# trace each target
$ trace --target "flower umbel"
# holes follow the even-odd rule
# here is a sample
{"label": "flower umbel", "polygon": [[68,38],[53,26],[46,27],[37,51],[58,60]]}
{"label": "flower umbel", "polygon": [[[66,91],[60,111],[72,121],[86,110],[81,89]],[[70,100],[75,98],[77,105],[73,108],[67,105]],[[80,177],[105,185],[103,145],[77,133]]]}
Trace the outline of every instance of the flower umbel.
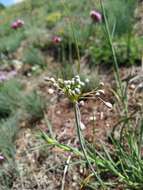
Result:
{"label": "flower umbel", "polygon": [[78,101],[80,98],[82,94],[82,88],[85,84],[85,82],[81,81],[80,77],[81,76],[77,75],[76,76],[71,79],[72,80],[67,80],[59,79],[56,81],[53,77],[51,78],[47,78],[45,79],[52,82],[54,87],[56,87],[61,91],[69,98],[71,102],[78,102]]}
{"label": "flower umbel", "polygon": [[94,10],[93,9],[90,13],[90,17],[92,18],[93,22],[101,22],[102,18],[102,15],[98,12]]}
{"label": "flower umbel", "polygon": [[[86,79],[84,80],[86,81],[81,81],[80,76],[78,75],[77,75],[70,80],[66,80],[62,79],[61,78],[57,80],[54,78],[53,77],[49,78],[50,77],[45,77],[45,80],[51,82],[56,89],[57,89],[69,98],[69,100],[73,103],[77,103],[78,101],[80,106],[81,102],[81,99],[83,103],[85,99],[92,99],[97,100],[97,99],[104,103],[104,105],[110,109],[112,109],[112,104],[103,100],[102,98],[105,94],[104,90],[100,88],[101,85],[95,89],[86,93],[83,93],[83,88],[86,84],[87,82],[89,83],[90,81]],[[54,93],[54,90],[53,91]]]}
{"label": "flower umbel", "polygon": [[11,24],[11,28],[15,30],[18,28],[17,24],[18,23],[14,22]]}
{"label": "flower umbel", "polygon": [[55,36],[52,38],[52,42],[55,44],[58,44],[62,41],[61,37],[57,36]]}
{"label": "flower umbel", "polygon": [[20,28],[24,25],[24,21],[20,19],[19,18],[16,22],[19,29]]}
{"label": "flower umbel", "polygon": [[12,29],[17,30],[19,28],[23,27],[24,23],[24,21],[20,19],[18,19],[12,23],[11,26]]}

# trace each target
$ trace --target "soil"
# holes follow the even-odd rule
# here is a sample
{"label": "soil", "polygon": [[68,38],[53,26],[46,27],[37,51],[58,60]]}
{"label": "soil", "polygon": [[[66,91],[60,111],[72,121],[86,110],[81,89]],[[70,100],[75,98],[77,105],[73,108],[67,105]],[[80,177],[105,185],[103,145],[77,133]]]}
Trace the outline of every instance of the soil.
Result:
{"label": "soil", "polygon": [[[21,169],[21,176],[14,181],[13,190],[23,189],[24,190],[60,190],[62,186],[63,177],[66,165],[67,159],[70,158],[70,163],[75,165],[69,165],[68,169],[65,175],[64,186],[64,190],[90,190],[90,188],[82,186],[83,181],[90,173],[86,165],[80,163],[76,164],[80,159],[72,153],[68,152],[56,147],[46,145],[39,137],[41,136],[39,129],[44,131],[49,135],[49,131],[45,119],[46,118],[50,122],[55,138],[61,143],[67,144],[75,147],[79,147],[79,145],[76,133],[73,105],[64,97],[60,97],[56,94],[47,94],[50,87],[44,80],[44,76],[48,76],[45,71],[40,77],[29,80],[30,89],[34,87],[47,98],[48,102],[47,110],[45,111],[45,118],[40,121],[36,123],[34,128],[26,127],[21,129],[16,143],[17,147],[16,160],[17,164]],[[100,72],[100,78],[104,84],[105,95],[101,98],[105,101],[111,102],[113,106],[112,110],[105,106],[103,102],[97,99],[91,100],[93,99],[85,100],[84,106],[80,106],[81,114],[81,122],[85,125],[85,129],[82,131],[87,141],[93,143],[97,149],[100,149],[102,143],[110,144],[109,137],[113,128],[119,121],[123,112],[120,104],[111,89],[114,89],[115,83],[113,75],[111,71],[109,72]],[[135,76],[143,76],[140,67],[133,67],[131,68],[121,68],[120,72],[122,80],[128,82],[128,93],[130,114],[134,113],[133,118],[137,118],[136,114],[139,108],[143,98],[142,91],[135,91],[141,80],[130,82]],[[117,125],[115,136],[118,138],[119,130]],[[124,189],[121,184],[119,187],[113,187],[114,190],[120,189]],[[109,177],[108,178],[110,182],[110,177],[113,181],[113,176]],[[28,85],[26,89],[29,89]]]}

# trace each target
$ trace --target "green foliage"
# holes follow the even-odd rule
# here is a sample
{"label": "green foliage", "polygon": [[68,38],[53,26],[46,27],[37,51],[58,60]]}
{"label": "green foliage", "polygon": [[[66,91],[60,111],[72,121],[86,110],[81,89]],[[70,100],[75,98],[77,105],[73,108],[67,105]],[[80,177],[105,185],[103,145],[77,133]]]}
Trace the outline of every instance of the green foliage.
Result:
{"label": "green foliage", "polygon": [[1,164],[0,177],[0,189],[4,190],[8,189],[7,190],[11,189],[13,182],[15,176],[16,178],[17,172],[15,161],[15,155],[16,151],[15,142],[16,136],[18,132],[18,128],[19,116],[17,115],[13,115],[7,119],[0,122],[0,152],[4,157],[4,161],[2,165]]}
{"label": "green foliage", "polygon": [[24,91],[24,86],[19,82],[15,80],[10,80],[5,82],[0,85],[0,139],[0,152],[4,157],[5,158],[1,167],[0,176],[0,189],[11,189],[13,182],[14,178],[18,175],[18,172],[17,167],[15,161],[15,150],[16,152],[15,142],[16,136],[19,129],[18,126],[20,123],[20,121],[28,121],[31,125],[31,126],[37,121],[42,118],[44,113],[45,105],[46,105],[43,98],[34,91],[30,92],[26,94]]}
{"label": "green foliage", "polygon": [[83,87],[82,92],[85,93],[89,92],[98,88],[99,86],[99,77],[97,72],[95,71],[93,71],[87,74],[85,73],[86,74],[81,74],[80,76],[82,81],[86,81],[87,78],[89,81],[90,82],[86,82],[84,87],[83,85]]}
{"label": "green foliage", "polygon": [[18,115],[14,115],[16,116],[9,117],[8,119],[4,120],[3,119],[0,123],[0,152],[8,159],[10,159],[14,157],[15,151],[14,143],[16,135],[18,131],[17,124],[18,126]]}
{"label": "green foliage", "polygon": [[29,47],[29,48],[25,50],[23,57],[23,62],[27,64],[29,64],[33,66],[36,65],[38,65],[42,67],[44,66],[44,61],[43,57],[41,53],[38,49],[33,47]]}
{"label": "green foliage", "polygon": [[[102,142],[100,142],[101,146],[100,150],[95,147],[96,146],[87,142],[86,143],[86,147],[87,159],[94,165],[95,163],[98,177],[95,181],[95,177],[93,173],[89,175],[87,182],[85,178],[85,184],[83,181],[83,187],[89,187],[92,189],[97,189],[101,188],[100,183],[98,180],[99,178],[103,182],[106,188],[116,188],[118,183],[118,185],[120,185],[126,189],[134,189],[139,190],[143,188],[143,174],[142,170],[143,166],[142,154],[143,140],[143,121],[141,120],[140,119],[138,128],[138,132],[133,130],[126,132],[125,133],[123,138],[122,141],[115,139],[111,137],[112,147],[112,149],[108,147]],[[77,149],[74,147],[59,143],[56,139],[53,139],[43,132],[42,137],[49,145],[56,146],[64,150],[64,151],[68,151],[72,152],[76,155],[81,156],[81,161],[83,158],[84,154],[81,150]],[[83,138],[82,141],[84,142]]]}
{"label": "green foliage", "polygon": [[111,139],[112,142],[114,147],[114,155],[107,147],[103,146],[103,151],[102,155],[95,151],[96,153],[94,156],[95,159],[98,155],[101,160],[101,162],[105,170],[109,171],[109,172],[118,177],[119,177],[120,181],[125,183],[128,188],[135,189],[142,189],[143,187],[143,174],[142,170],[143,166],[142,155],[142,151],[143,141],[142,143],[143,135],[143,122],[141,119],[138,123],[138,127],[136,132],[132,127],[128,132],[126,131],[124,135],[120,134],[120,138],[123,140],[116,140],[112,138]]}
{"label": "green foliage", "polygon": [[112,53],[108,44],[107,45],[107,41],[99,43],[101,42],[99,40],[96,44],[96,47],[95,45],[91,45],[89,48],[88,52],[91,59],[90,64],[89,66],[92,67],[97,65],[101,63],[106,64],[104,63],[108,64],[111,64],[112,66],[112,61],[111,63],[112,57]]}
{"label": "green foliage", "polygon": [[46,24],[48,28],[51,28],[55,26],[57,22],[59,22],[60,21],[62,16],[60,12],[52,12],[54,13],[50,13],[47,17],[46,20]]}
{"label": "green foliage", "polygon": [[[126,33],[130,33],[132,31],[134,20],[134,13],[137,3],[137,1],[135,0],[119,0],[121,1],[115,0],[106,1],[105,2],[105,7],[107,14],[108,19],[110,28],[114,33],[114,34],[121,35]],[[112,12],[111,10],[112,8]]]}
{"label": "green foliage", "polygon": [[[58,51],[56,45],[54,48],[52,45],[52,51],[56,52],[56,56],[54,53],[54,58],[58,56],[59,60],[63,62],[62,57],[64,52],[66,61],[70,59],[68,58],[77,59],[76,47],[72,30],[71,25],[73,25],[75,38],[76,37],[81,57],[88,51],[91,58],[91,65],[95,65],[103,63],[111,64],[111,56],[109,48],[104,38],[103,40],[104,33],[101,29],[102,24],[92,24],[89,14],[93,8],[96,3],[96,9],[100,11],[99,1],[93,2],[88,2],[85,0],[77,1],[75,0],[71,1],[67,0],[64,4],[60,1],[56,0],[54,2],[50,0],[47,2],[34,0],[29,0],[31,1],[24,2],[5,11],[4,18],[11,14],[10,20],[4,23],[0,28],[1,33],[0,46],[0,51],[6,53],[15,51],[24,37],[22,37],[21,31],[19,32],[11,31],[10,22],[17,17],[24,18],[26,24],[25,27],[25,36],[28,40],[35,48],[31,47],[25,50],[23,60],[27,63],[32,65],[37,64],[43,65],[43,58],[40,51],[38,52],[37,48],[41,48],[50,49],[51,45],[49,42],[50,37],[54,35],[59,35],[63,39],[62,44]],[[114,0],[109,1],[104,1],[105,8],[109,23],[110,29],[113,36],[116,36],[115,43],[117,47],[117,55],[120,63],[125,64],[131,62],[131,64],[136,62],[136,60],[140,60],[140,56],[137,50],[130,41],[134,41],[133,31],[134,17],[134,12],[137,4],[136,0],[120,0],[122,1]],[[48,32],[49,37],[47,37],[47,32],[45,29],[46,25],[49,28],[54,27],[54,30]],[[127,53],[130,48],[131,53]],[[124,37],[123,42],[120,38]],[[124,54],[122,59],[121,55]],[[120,45],[120,40],[122,41]],[[104,20],[101,22],[104,23]]]}
{"label": "green foliage", "polygon": [[23,98],[23,105],[24,109],[27,114],[28,120],[32,121],[36,121],[41,119],[42,118],[43,118],[45,107],[46,109],[45,104],[46,106],[45,102],[44,98],[43,98],[39,95],[35,92],[37,91],[34,91],[30,93]]}
{"label": "green foliage", "polygon": [[[43,111],[45,108],[45,103],[44,98],[43,98],[34,91],[30,92],[27,94],[25,94],[23,86],[21,83],[15,80],[9,80],[1,85],[0,88],[0,119],[9,117],[10,116],[16,113],[19,113],[23,119],[25,114],[29,120],[38,120],[42,118],[43,116]],[[20,114],[22,113],[23,115]]]}
{"label": "green foliage", "polygon": [[[136,37],[132,37],[130,40],[130,44],[128,44],[126,35],[114,39],[113,43],[116,51],[116,54],[118,62],[119,65],[123,65],[126,64],[126,66],[131,65],[137,63],[141,61],[143,44],[142,42],[142,38]],[[114,64],[113,63],[112,53],[110,49],[110,46],[108,45],[106,39],[105,41],[100,43],[100,41],[99,40],[96,44],[96,46],[91,45],[88,51],[89,53],[90,59],[91,57],[90,67],[95,66],[101,63],[104,64],[106,64],[110,66]]]}
{"label": "green foliage", "polygon": [[60,69],[54,72],[56,73],[54,73],[56,76],[56,78],[61,78],[65,80],[69,80],[74,77],[73,65],[68,63],[65,63],[67,64],[63,64],[65,65]]}
{"label": "green foliage", "polygon": [[[83,12],[78,11],[79,7],[74,5],[79,4],[79,2],[73,2],[68,4],[66,1],[66,6],[67,10],[66,13],[70,18],[67,24],[62,23],[57,26],[56,32],[63,37],[64,40],[62,41],[64,50],[69,57],[77,58],[74,50],[77,48],[71,48],[75,46],[75,39],[76,37],[81,57],[87,50],[91,58],[91,62],[90,66],[99,65],[97,64],[103,63],[107,64],[112,65],[112,53],[108,44],[108,41],[105,39],[103,30],[101,30],[101,24],[96,25],[89,20],[89,12],[93,9],[90,2]],[[134,21],[134,13],[136,6],[136,0],[129,1],[121,0],[122,1],[114,0],[104,2],[110,28],[113,36],[115,35],[116,39],[114,40],[116,48],[117,54],[118,59],[120,64],[134,64],[138,60],[140,60],[140,55],[138,52],[138,48],[136,45],[134,48],[134,36],[132,32]],[[75,10],[71,11],[73,6]],[[81,15],[78,17],[79,13]],[[68,51],[71,49],[72,51]],[[82,2],[81,5],[82,8]],[[62,51],[59,52],[62,53]],[[67,26],[68,23],[68,28]]]}
{"label": "green foliage", "polygon": [[6,163],[5,166],[1,167],[0,176],[0,186],[1,190],[11,190],[13,183],[15,179],[18,175],[18,171],[16,167],[16,164],[14,162],[10,162],[10,161]]}
{"label": "green foliage", "polygon": [[12,188],[12,185],[15,178],[19,175],[17,167],[15,160],[15,155],[16,151],[15,142],[17,134],[19,130],[18,125],[19,127],[20,121],[28,121],[31,126],[37,121],[43,117],[45,106],[46,105],[43,98],[34,91],[26,93],[24,91],[24,85],[23,85],[19,82],[15,80],[10,80],[5,82],[0,85],[0,139],[0,155],[4,155],[4,160],[2,164],[0,163],[1,167],[0,174],[0,189],[4,190],[8,189],[8,190]]}
{"label": "green foliage", "polygon": [[[40,27],[40,30],[38,26],[29,26],[25,32],[26,38],[27,38],[30,45],[34,45],[32,46],[37,49],[42,49],[44,46],[46,50],[47,46],[49,38],[48,39],[49,35],[47,38],[47,31],[43,28]],[[33,34],[34,32],[34,36]]]}
{"label": "green foliage", "polygon": [[10,114],[11,114],[20,107],[21,99],[21,92],[22,86],[18,81],[14,80],[10,80],[6,82],[2,84],[1,83],[0,90],[0,118],[2,118],[10,116]]}
{"label": "green foliage", "polygon": [[12,31],[11,34],[7,36],[1,37],[0,42],[0,52],[2,52],[6,54],[10,53],[15,52],[18,47],[19,47],[21,42],[24,38],[24,34],[21,30],[21,32],[18,32],[14,31],[14,34]]}

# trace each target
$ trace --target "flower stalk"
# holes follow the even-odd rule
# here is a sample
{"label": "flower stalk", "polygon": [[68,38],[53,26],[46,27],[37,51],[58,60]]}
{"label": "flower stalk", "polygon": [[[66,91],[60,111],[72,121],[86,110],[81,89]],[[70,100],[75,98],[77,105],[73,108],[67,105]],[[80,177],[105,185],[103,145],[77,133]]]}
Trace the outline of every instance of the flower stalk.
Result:
{"label": "flower stalk", "polygon": [[103,189],[105,189],[105,186],[102,180],[98,175],[96,171],[94,169],[88,157],[88,154],[86,150],[84,139],[81,132],[81,125],[80,127],[81,123],[81,118],[80,111],[78,105],[78,104],[76,101],[74,104],[74,111],[75,115],[76,127],[77,134],[81,149],[86,160],[91,170],[95,176],[98,180]]}

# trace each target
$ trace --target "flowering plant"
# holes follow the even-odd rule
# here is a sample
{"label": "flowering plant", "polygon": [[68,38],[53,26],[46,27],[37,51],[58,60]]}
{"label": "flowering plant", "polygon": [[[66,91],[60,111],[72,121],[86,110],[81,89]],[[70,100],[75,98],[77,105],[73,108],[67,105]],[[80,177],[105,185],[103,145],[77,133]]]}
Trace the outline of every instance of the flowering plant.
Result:
{"label": "flowering plant", "polygon": [[90,13],[90,17],[92,18],[93,22],[101,22],[102,18],[102,15],[98,12],[94,10],[93,9]]}
{"label": "flowering plant", "polygon": [[23,27],[24,25],[24,21],[20,19],[18,19],[12,23],[11,28],[17,30],[19,28]]}

